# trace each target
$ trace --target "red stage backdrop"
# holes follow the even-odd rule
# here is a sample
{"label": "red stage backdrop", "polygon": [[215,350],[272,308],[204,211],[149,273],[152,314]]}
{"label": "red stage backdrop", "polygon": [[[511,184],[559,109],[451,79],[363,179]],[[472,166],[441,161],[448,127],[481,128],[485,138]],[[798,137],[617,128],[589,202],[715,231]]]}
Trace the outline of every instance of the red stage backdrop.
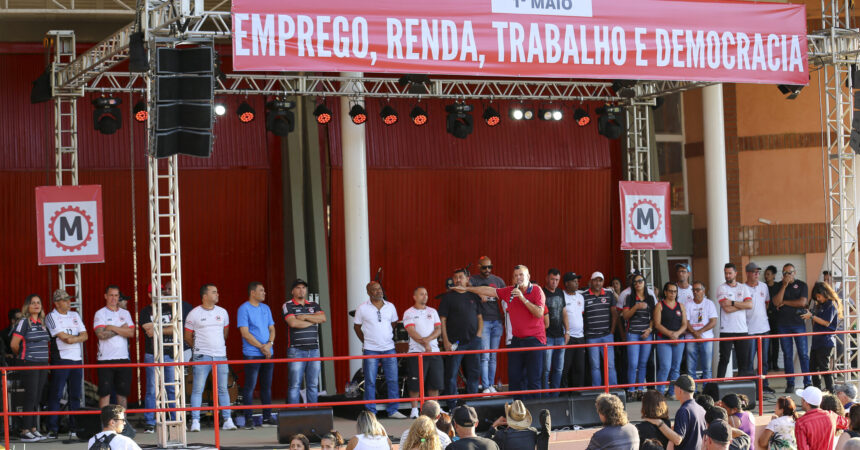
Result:
{"label": "red stage backdrop", "polygon": [[296,0],[233,0],[232,5],[233,56],[235,70],[335,72],[341,71],[446,74],[450,75],[622,79],[655,79],[767,83],[804,85],[808,83],[805,5],[790,4],[664,0],[441,0],[434,2],[405,2],[401,0],[307,2]]}

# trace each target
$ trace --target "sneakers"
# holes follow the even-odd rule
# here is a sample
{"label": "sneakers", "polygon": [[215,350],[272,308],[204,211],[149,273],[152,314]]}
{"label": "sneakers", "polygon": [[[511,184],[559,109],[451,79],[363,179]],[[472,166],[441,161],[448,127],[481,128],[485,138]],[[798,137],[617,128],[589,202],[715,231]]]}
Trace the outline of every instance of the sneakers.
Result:
{"label": "sneakers", "polygon": [[497,392],[496,388],[491,385],[489,388],[488,388],[491,393],[495,393]]}
{"label": "sneakers", "polygon": [[45,439],[50,440],[54,440],[58,439],[58,433],[55,431],[49,431],[45,437]]}
{"label": "sneakers", "polygon": [[768,393],[774,394],[776,392],[772,388],[768,386],[764,386],[763,388],[763,392]]}
{"label": "sneakers", "polygon": [[412,408],[410,412],[409,419],[417,419],[419,416],[419,412],[418,408]]}
{"label": "sneakers", "polygon": [[232,420],[232,418],[227,418],[224,422],[222,428],[222,430],[235,430],[238,428],[237,427]]}
{"label": "sneakers", "polygon": [[146,434],[152,434],[155,432],[155,428],[154,425],[148,425],[148,423],[145,427],[143,432]]}
{"label": "sneakers", "polygon": [[261,426],[265,428],[270,427],[277,427],[277,421],[274,417],[271,417],[264,419]]}
{"label": "sneakers", "polygon": [[192,423],[190,429],[191,432],[200,432],[200,424],[199,419],[194,419],[196,420],[192,420]]}
{"label": "sneakers", "polygon": [[69,440],[73,441],[78,440],[78,438],[76,432],[72,431],[69,434]]}
{"label": "sneakers", "polygon": [[388,417],[394,419],[407,419],[407,416],[406,416],[398,411],[397,411],[394,413],[389,415]]}
{"label": "sneakers", "polygon": [[792,394],[795,393],[795,389],[794,385],[788,385],[785,390],[784,393],[788,394]]}
{"label": "sneakers", "polygon": [[40,440],[46,440],[47,438],[41,434],[38,430],[34,431],[31,431],[32,434]]}
{"label": "sneakers", "polygon": [[483,390],[482,393],[490,393],[494,392],[489,388],[487,388]]}
{"label": "sneakers", "polygon": [[34,433],[28,430],[24,432],[20,433],[20,440],[23,442],[37,442],[43,439],[41,437],[37,437]]}
{"label": "sneakers", "polygon": [[253,420],[247,420],[246,418],[245,423],[243,429],[248,430],[255,430],[254,424]]}

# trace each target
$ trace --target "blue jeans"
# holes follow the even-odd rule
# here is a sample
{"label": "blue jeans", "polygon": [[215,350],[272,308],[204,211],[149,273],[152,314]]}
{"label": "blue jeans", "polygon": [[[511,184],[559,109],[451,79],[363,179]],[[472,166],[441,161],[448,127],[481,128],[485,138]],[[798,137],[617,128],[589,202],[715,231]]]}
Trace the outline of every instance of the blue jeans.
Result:
{"label": "blue jeans", "polygon": [[[48,405],[48,411],[59,411],[60,400],[64,388],[68,385],[69,399],[69,411],[75,411],[80,410],[82,395],[82,387],[83,369],[52,369],[52,375],[49,394]],[[58,423],[59,415],[48,415],[47,422],[49,431],[57,432],[59,428]],[[53,362],[53,365],[71,365],[82,364],[82,362],[62,359]],[[72,430],[75,422],[75,415],[69,415],[69,425]]]}
{"label": "blue jeans", "polygon": [[[545,354],[545,350],[533,350],[531,351],[517,351],[508,353],[508,373],[510,388],[511,391],[523,390],[536,390],[541,389],[543,373],[543,365]],[[538,347],[545,346],[535,337],[519,338],[513,337],[509,348],[517,348]],[[540,394],[532,394],[528,395],[516,395],[515,399],[532,398],[540,398]]]}
{"label": "blue jeans", "polygon": [[[502,321],[494,320],[492,321],[483,321],[482,344],[482,349],[486,350],[499,348],[501,338],[504,331],[504,326]],[[480,355],[481,375],[481,384],[484,388],[488,388],[494,384],[497,364],[497,353],[483,353]]]}
{"label": "blue jeans", "polygon": [[[767,375],[768,373],[769,349],[770,339],[762,339],[762,359],[761,370],[763,375]],[[748,367],[753,368],[757,366],[757,356],[758,344],[757,339],[752,339],[751,342],[752,348],[750,354],[750,362]],[[754,334],[749,336],[765,336],[770,333],[762,333],[760,334]],[[764,378],[763,386],[768,387],[768,380]]]}
{"label": "blue jeans", "polygon": [[[260,394],[261,404],[266,405],[271,405],[271,392],[273,368],[273,364],[269,363],[250,363],[244,365],[244,383],[242,391],[244,405],[253,405],[253,394],[259,376],[260,386]],[[253,409],[244,409],[244,415],[246,419],[246,424],[251,423],[253,413]],[[244,360],[265,360],[265,356],[254,356],[244,355]],[[262,411],[264,419],[268,418],[272,418],[270,409],[266,409]]]}
{"label": "blue jeans", "polygon": [[[212,365],[193,365],[193,381],[191,397],[191,407],[200,407],[202,403],[202,394],[206,386],[207,378],[211,371]],[[219,406],[226,406],[230,405],[230,399],[228,389],[228,377],[229,369],[226,364],[218,364],[217,367],[216,379],[218,388],[218,398]],[[226,361],[227,357],[214,357],[206,355],[197,355],[195,354],[191,360],[195,362],[202,361]],[[200,410],[195,410],[191,412],[192,416],[192,420],[199,420],[200,414]],[[231,414],[230,410],[221,410],[224,420],[230,419]]]}
{"label": "blue jeans", "polygon": [[[791,374],[795,373],[794,366],[794,351],[793,344],[796,345],[802,373],[809,372],[809,364],[808,341],[807,336],[796,336],[794,337],[788,337],[780,338],[780,342],[784,357],[784,362],[785,374]],[[805,325],[795,325],[793,326],[779,326],[779,334],[790,334],[807,332]],[[792,387],[795,383],[795,377],[786,377],[787,386]],[[803,379],[804,386],[812,385],[811,376],[805,376]]]}
{"label": "blue jeans", "polygon": [[[667,344],[657,343],[657,350],[658,367],[657,374],[657,382],[661,382],[669,380],[674,381],[679,376],[680,370],[680,366],[685,344],[684,343],[672,344]],[[663,394],[667,392],[668,385],[658,385],[657,390]],[[668,340],[667,338],[657,337],[657,341]]]}
{"label": "blue jeans", "polygon": [[[648,338],[642,339],[641,334],[627,333],[627,342],[643,341],[648,343],[643,344],[627,346],[627,374],[628,372],[627,382],[631,384],[636,383],[645,383],[646,379],[646,370],[652,347],[652,337],[650,334]],[[638,390],[644,392],[646,389],[644,385],[639,387],[632,387],[628,388],[629,393]]]}
{"label": "blue jeans", "polygon": [[[686,343],[687,361],[688,372],[694,380],[701,379],[708,379],[712,378],[712,367],[714,342],[701,342],[697,343],[691,342]],[[697,375],[698,370],[701,370],[702,374],[700,378]]]}
{"label": "blue jeans", "polygon": [[[317,403],[318,397],[319,376],[321,367],[321,361],[311,361],[309,362],[293,362],[289,363],[289,385],[288,390],[287,403],[294,404],[298,404],[300,400],[300,391],[303,379],[306,386],[306,397],[308,403]],[[290,347],[287,354],[287,358],[306,358],[319,357],[320,353],[319,349],[302,349]]]}
{"label": "blue jeans", "polygon": [[[156,367],[146,367],[146,385],[145,408],[152,409],[156,407]],[[163,367],[165,380],[165,383],[174,383],[174,367]],[[148,426],[156,426],[155,413],[151,412],[144,413],[145,424]],[[175,395],[173,386],[165,386],[169,402],[175,400]],[[146,353],[144,360],[145,364],[154,362],[154,355]],[[164,355],[164,362],[173,362],[174,360],[169,355]]]}
{"label": "blue jeans", "polygon": [[[389,399],[399,398],[398,370],[396,358],[382,358],[378,359],[363,359],[363,371],[365,379],[364,386],[364,400],[376,400],[376,382],[378,367],[381,363],[385,376],[387,391],[387,395]],[[396,349],[392,349],[384,351],[363,350],[363,355],[373,355],[394,354]],[[398,411],[399,402],[387,403],[386,410],[389,416]],[[376,414],[376,403],[369,403],[365,405],[366,409],[375,414]]]}
{"label": "blue jeans", "polygon": [[[588,355],[590,364],[592,380],[592,386],[600,386],[605,385],[601,382],[603,369],[603,361],[602,357],[603,347],[588,347]],[[609,346],[608,357],[608,384],[613,385],[617,384],[617,374],[615,369],[614,354],[614,349]],[[586,338],[586,343],[590,344],[597,343],[608,343],[615,342],[612,333],[605,336],[597,338]]]}
{"label": "blue jeans", "polygon": [[[562,374],[564,366],[565,349],[553,349],[545,351],[543,386],[545,388],[559,388],[561,385]],[[547,337],[547,346],[565,345],[565,337]],[[558,397],[560,392],[544,394],[548,397]]]}
{"label": "blue jeans", "polygon": [[[447,371],[445,374],[445,395],[454,395],[458,394],[458,376],[461,364],[463,367],[463,372],[466,379],[466,393],[477,393],[480,376],[480,363],[478,354],[458,354],[448,356],[448,362],[446,366]],[[480,350],[482,344],[480,339],[476,337],[468,343],[459,345],[457,350]],[[453,409],[456,405],[458,399],[448,399],[449,408]]]}

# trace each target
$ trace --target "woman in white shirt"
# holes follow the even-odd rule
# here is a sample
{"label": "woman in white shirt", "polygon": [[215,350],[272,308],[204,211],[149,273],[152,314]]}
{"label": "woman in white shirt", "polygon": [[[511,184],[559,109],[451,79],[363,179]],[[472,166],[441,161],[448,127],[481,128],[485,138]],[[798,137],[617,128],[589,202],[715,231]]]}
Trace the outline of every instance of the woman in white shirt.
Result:
{"label": "woman in white shirt", "polygon": [[387,433],[383,426],[377,420],[374,414],[364,409],[359,415],[356,424],[358,434],[350,439],[347,446],[347,450],[390,450],[392,446],[391,442],[388,438]]}
{"label": "woman in white shirt", "polygon": [[772,450],[797,449],[794,430],[797,417],[796,406],[793,400],[790,396],[778,397],[774,415],[772,419],[758,437],[757,444],[757,449]]}

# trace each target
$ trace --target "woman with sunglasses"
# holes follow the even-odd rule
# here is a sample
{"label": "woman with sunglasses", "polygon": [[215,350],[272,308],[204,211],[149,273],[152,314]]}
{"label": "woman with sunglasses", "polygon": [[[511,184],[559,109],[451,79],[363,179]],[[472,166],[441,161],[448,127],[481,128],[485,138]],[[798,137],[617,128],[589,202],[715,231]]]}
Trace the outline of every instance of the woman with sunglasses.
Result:
{"label": "woman with sunglasses", "polygon": [[[678,288],[675,284],[666,282],[663,288],[663,299],[654,310],[654,326],[658,332],[657,341],[679,340],[687,328],[686,310],[682,304],[677,301]],[[674,380],[679,376],[681,360],[683,356],[684,343],[657,343],[657,349],[658,369],[656,382],[663,382],[670,379]],[[666,396],[667,390],[667,385],[660,385],[656,388]],[[667,399],[672,399],[672,393],[668,392]]]}
{"label": "woman with sunglasses", "polygon": [[[644,344],[630,345],[627,348],[628,375],[627,379],[629,383],[644,383],[647,364],[652,349],[653,313],[657,300],[647,291],[644,277],[636,274],[631,281],[631,293],[627,298],[622,311],[622,316],[626,322],[626,340],[630,342],[640,341]],[[628,397],[632,400],[640,400],[645,392],[645,386],[628,388]]]}

